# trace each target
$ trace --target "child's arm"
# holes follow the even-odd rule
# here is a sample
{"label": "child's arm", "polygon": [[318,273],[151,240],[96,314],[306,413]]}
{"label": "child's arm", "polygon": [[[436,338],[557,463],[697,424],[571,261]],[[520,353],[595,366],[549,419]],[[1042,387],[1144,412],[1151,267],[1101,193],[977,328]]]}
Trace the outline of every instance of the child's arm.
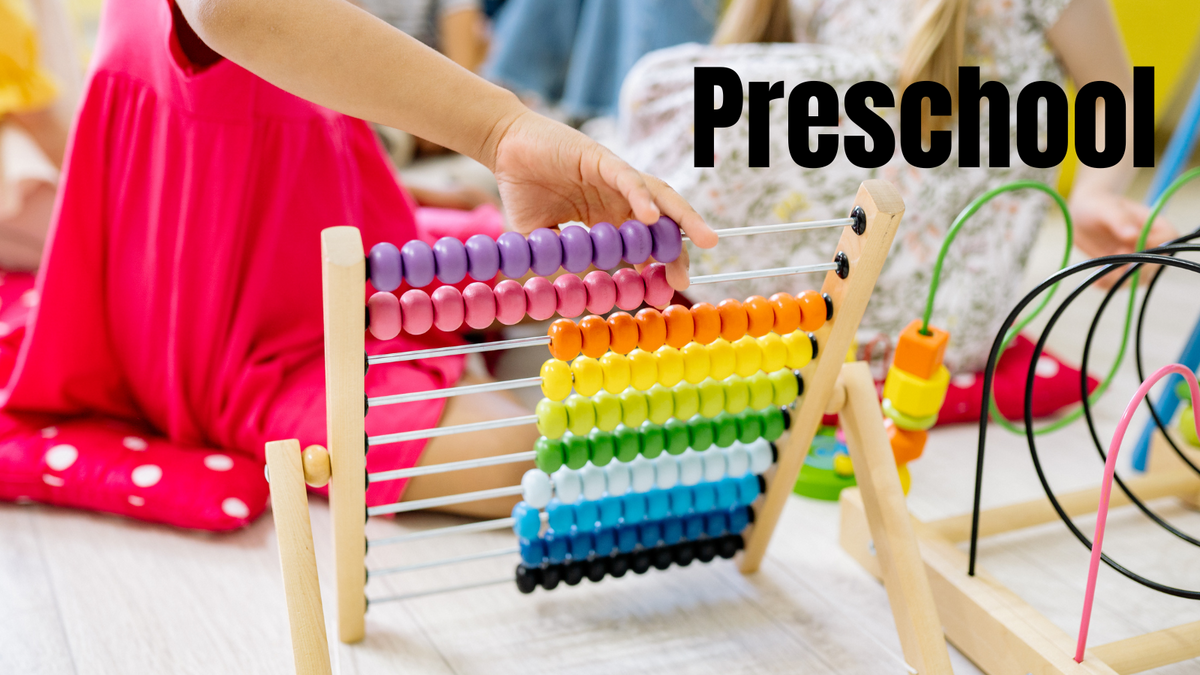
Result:
{"label": "child's arm", "polygon": [[488,45],[483,32],[484,14],[477,5],[465,7],[452,8],[445,12],[440,13],[438,20],[439,40],[440,51],[456,63],[471,71],[475,72],[486,57]]}
{"label": "child's arm", "polygon": [[[1070,207],[1076,227],[1076,244],[1087,254],[1097,256],[1131,252],[1135,248],[1142,226],[1150,213],[1147,206],[1123,197],[1135,172],[1132,161],[1132,68],[1107,0],[1073,0],[1047,34],[1047,38],[1067,69],[1077,88],[1096,80],[1112,82],[1121,88],[1126,98],[1126,153],[1118,165],[1105,169],[1096,169],[1079,164],[1072,188]],[[1175,228],[1163,218],[1158,217],[1147,241],[1147,247],[1157,246],[1176,236]],[[1103,138],[1103,116],[1097,115],[1097,138]]]}
{"label": "child's arm", "polygon": [[[620,220],[632,216],[651,223],[664,213],[674,219],[699,247],[714,247],[717,238],[693,209],[662,181],[639,172],[579,132],[530,112],[509,92],[488,83],[382,21],[343,0],[175,0],[193,29],[210,48],[281,88],[303,98],[347,114],[402,129],[472,157],[490,168],[496,175],[510,224],[523,231],[574,220],[589,223]],[[668,279],[675,288],[687,288],[686,255],[668,267]]]}

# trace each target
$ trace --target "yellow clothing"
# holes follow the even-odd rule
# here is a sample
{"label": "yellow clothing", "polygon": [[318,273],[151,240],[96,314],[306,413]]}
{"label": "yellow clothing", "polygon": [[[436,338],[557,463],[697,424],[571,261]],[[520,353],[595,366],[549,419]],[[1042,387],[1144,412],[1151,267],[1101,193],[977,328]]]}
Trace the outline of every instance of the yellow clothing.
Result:
{"label": "yellow clothing", "polygon": [[57,88],[51,76],[39,65],[37,33],[21,0],[0,0],[0,118],[9,113],[42,108],[50,104],[57,95]]}

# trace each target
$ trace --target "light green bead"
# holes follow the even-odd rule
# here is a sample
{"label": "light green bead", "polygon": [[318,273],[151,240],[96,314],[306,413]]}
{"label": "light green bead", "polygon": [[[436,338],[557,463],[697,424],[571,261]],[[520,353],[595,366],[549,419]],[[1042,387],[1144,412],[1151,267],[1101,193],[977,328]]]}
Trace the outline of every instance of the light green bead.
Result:
{"label": "light green bead", "polygon": [[596,415],[592,399],[574,393],[564,402],[568,418],[568,430],[577,436],[585,437],[596,425]]}
{"label": "light green bead", "polygon": [[646,393],[648,404],[648,418],[651,423],[661,425],[674,416],[674,398],[670,389],[656,384]]}
{"label": "light green bead", "polygon": [[641,392],[632,389],[628,389],[620,395],[622,411],[622,423],[631,428],[636,428],[647,420],[649,411],[646,395]]}
{"label": "light green bead", "polygon": [[700,414],[707,418],[712,418],[724,410],[725,404],[725,387],[723,383],[710,379],[702,383],[698,387],[700,410]]}
{"label": "light green bead", "polygon": [[684,420],[688,420],[700,412],[700,405],[699,390],[697,385],[688,383],[680,383],[671,389],[674,400],[674,415],[677,419]]}
{"label": "light green bead", "polygon": [[772,405],[774,398],[774,388],[770,379],[765,373],[760,371],[746,379],[750,394],[749,407],[755,410],[762,410]]}
{"label": "light green bead", "polygon": [[534,409],[538,419],[537,424],[538,431],[544,436],[552,439],[561,437],[568,428],[568,417],[566,408],[563,403],[543,398]]}
{"label": "light green bead", "polygon": [[725,392],[725,399],[724,410],[732,415],[736,415],[746,408],[749,404],[750,396],[750,391],[746,381],[738,376],[731,376],[723,381]]}
{"label": "light green bead", "polygon": [[771,382],[774,391],[773,400],[774,405],[779,406],[791,405],[799,397],[799,384],[796,373],[787,369],[782,369],[771,373],[768,377]]}
{"label": "light green bead", "polygon": [[592,400],[595,413],[595,426],[604,431],[612,431],[621,423],[622,417],[621,399],[617,396],[604,391],[593,396]]}

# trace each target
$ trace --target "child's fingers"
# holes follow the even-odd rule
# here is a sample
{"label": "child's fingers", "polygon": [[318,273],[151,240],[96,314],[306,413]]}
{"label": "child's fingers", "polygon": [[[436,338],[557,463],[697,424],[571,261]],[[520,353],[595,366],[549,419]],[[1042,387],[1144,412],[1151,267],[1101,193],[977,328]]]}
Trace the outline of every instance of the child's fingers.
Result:
{"label": "child's fingers", "polygon": [[648,177],[647,181],[654,196],[654,199],[664,212],[676,222],[693,243],[702,248],[711,248],[716,245],[718,237],[697,212],[676,192],[668,185],[656,177]]}
{"label": "child's fingers", "polygon": [[612,177],[605,177],[606,182],[614,186],[628,202],[634,217],[645,223],[653,223],[662,215],[655,202],[654,197],[642,174],[611,154],[606,159],[606,164],[616,163],[620,166]]}
{"label": "child's fingers", "polygon": [[685,291],[690,285],[690,279],[689,275],[690,261],[688,250],[684,247],[679,257],[674,261],[666,265],[666,277],[668,282],[671,287],[679,291]]}

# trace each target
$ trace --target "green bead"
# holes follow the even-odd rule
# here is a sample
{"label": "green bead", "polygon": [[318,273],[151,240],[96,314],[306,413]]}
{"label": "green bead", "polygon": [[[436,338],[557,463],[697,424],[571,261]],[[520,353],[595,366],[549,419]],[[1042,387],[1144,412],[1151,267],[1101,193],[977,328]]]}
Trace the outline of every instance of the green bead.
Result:
{"label": "green bead", "polygon": [[648,420],[657,425],[662,425],[674,415],[674,398],[671,390],[656,383],[646,394],[648,405]]}
{"label": "green bead", "polygon": [[564,464],[564,443],[558,439],[551,439],[541,436],[535,443],[535,450],[536,454],[535,463],[538,469],[548,474],[554,472]]}
{"label": "green bead", "polygon": [[543,398],[534,409],[537,416],[537,429],[544,436],[548,438],[560,438],[566,430],[568,425],[568,418],[566,408],[563,403]]}
{"label": "green bead", "polygon": [[737,420],[738,434],[738,440],[743,443],[750,443],[762,437],[763,429],[763,425],[760,412],[755,410],[746,410],[736,416]]}
{"label": "green bead", "polygon": [[577,470],[582,468],[586,465],[590,458],[590,449],[587,435],[566,434],[563,439],[566,451],[566,459],[565,464],[570,469]]}
{"label": "green bead", "polygon": [[783,406],[792,404],[799,397],[799,388],[798,375],[794,371],[787,369],[772,372],[768,377],[771,382],[774,391],[773,402],[775,406]]}
{"label": "green bead", "polygon": [[718,447],[727,448],[733,445],[738,439],[738,433],[737,418],[729,413],[723,412],[716,417],[711,421],[714,433],[714,442]]}
{"label": "green bead", "polygon": [[641,451],[641,436],[636,429],[630,428],[624,425],[619,425],[613,432],[616,448],[616,459],[621,462],[626,463],[631,461],[639,455]]}
{"label": "green bead", "polygon": [[700,412],[700,399],[698,385],[682,382],[671,389],[674,399],[674,416],[680,420],[688,420]]}
{"label": "green bead", "polygon": [[785,430],[784,417],[783,411],[777,407],[771,407],[760,413],[763,426],[762,437],[769,441],[775,441],[782,435]]}
{"label": "green bead", "polygon": [[725,404],[725,386],[722,382],[709,379],[701,383],[698,388],[700,409],[699,413],[703,416],[711,419],[724,410]]}
{"label": "green bead", "polygon": [[676,455],[682,454],[690,445],[690,440],[689,427],[687,423],[678,419],[673,418],[665,423],[664,427],[664,431],[666,439],[666,450],[669,454]]}
{"label": "green bead", "polygon": [[564,404],[566,408],[568,419],[568,429],[577,436],[585,436],[595,427],[596,417],[594,406],[591,399],[577,394],[573,394],[567,398]]}
{"label": "green bead", "polygon": [[699,452],[707,450],[713,445],[714,439],[714,432],[711,420],[698,414],[688,421],[688,425],[691,448]]}
{"label": "green bead", "polygon": [[724,411],[732,415],[739,413],[749,405],[750,392],[746,381],[739,377],[735,376],[731,376],[723,380],[725,394]]}
{"label": "green bead", "polygon": [[749,407],[754,410],[762,410],[772,405],[775,395],[774,388],[770,379],[765,373],[760,371],[746,378],[746,383],[749,389]]}
{"label": "green bead", "polygon": [[642,456],[648,459],[654,459],[661,455],[666,446],[665,434],[662,427],[655,425],[645,425],[638,430],[641,434],[641,452]]}
{"label": "green bead", "polygon": [[648,417],[648,402],[645,394],[631,388],[620,394],[622,413],[622,422],[625,426],[633,428],[639,427]]}
{"label": "green bead", "polygon": [[599,429],[595,429],[589,434],[588,438],[590,449],[590,455],[592,464],[599,467],[604,466],[611,462],[616,453],[616,445],[615,440],[612,434]]}
{"label": "green bead", "polygon": [[595,424],[597,428],[606,431],[611,431],[621,423],[622,417],[621,401],[618,396],[602,390],[592,397],[596,420]]}

